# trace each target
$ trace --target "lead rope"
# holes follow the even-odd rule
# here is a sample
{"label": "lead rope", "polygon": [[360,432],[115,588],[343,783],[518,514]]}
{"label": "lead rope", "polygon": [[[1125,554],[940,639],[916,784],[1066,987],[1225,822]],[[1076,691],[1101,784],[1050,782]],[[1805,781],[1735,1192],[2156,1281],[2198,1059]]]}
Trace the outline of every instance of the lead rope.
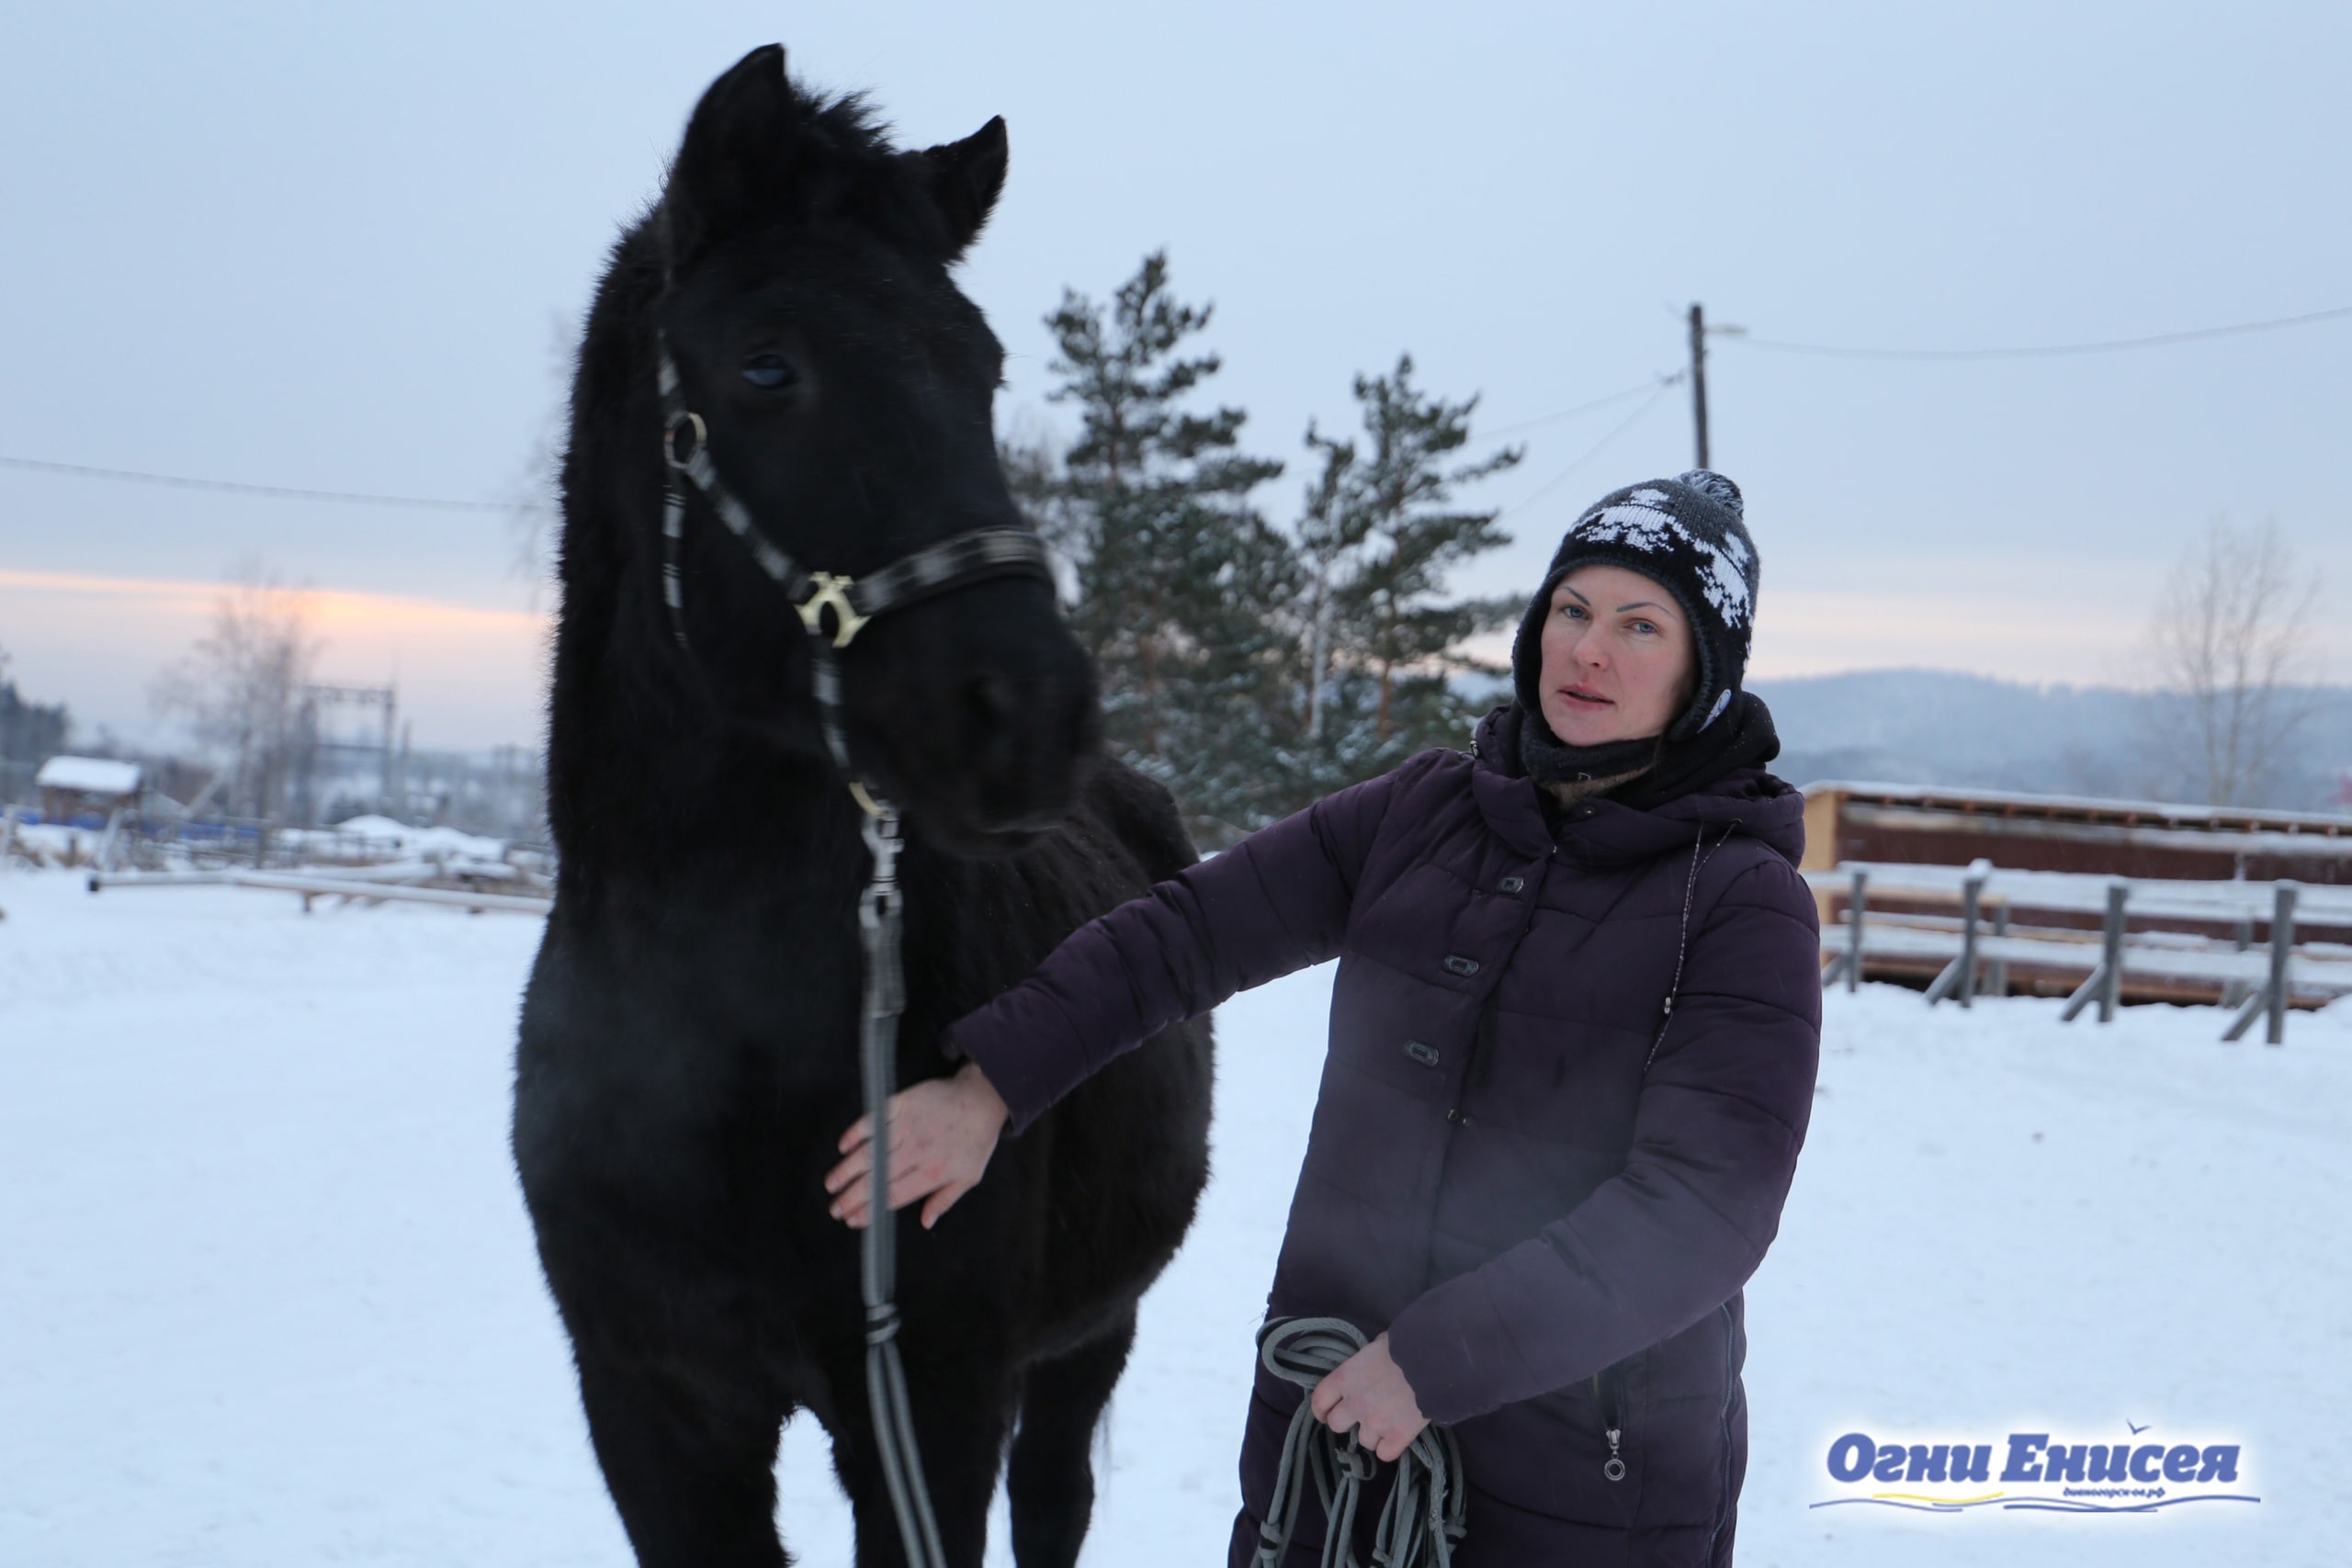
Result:
{"label": "lead rope", "polygon": [[899,1530],[910,1568],[945,1568],[945,1558],[917,1442],[898,1336],[902,1322],[895,1303],[897,1214],[889,1202],[890,1102],[895,1093],[898,1023],[903,1010],[902,905],[896,867],[902,846],[899,815],[890,801],[868,792],[850,767],[840,716],[840,682],[834,651],[822,637],[811,637],[812,681],[826,745],[865,814],[862,834],[871,865],[858,907],[864,987],[860,1038],[861,1075],[872,1150],[870,1220],[861,1237],[861,1291],[866,1323],[866,1379],[871,1417]]}
{"label": "lead rope", "polygon": [[[1320,1568],[1359,1568],[1353,1551],[1355,1518],[1362,1485],[1377,1472],[1377,1457],[1360,1444],[1357,1427],[1340,1436],[1314,1418],[1311,1399],[1303,1396],[1284,1437],[1267,1518],[1262,1522],[1252,1568],[1278,1568],[1292,1541],[1308,1479],[1312,1479],[1327,1520]],[[1466,1493],[1459,1445],[1449,1428],[1427,1425],[1397,1460],[1398,1472],[1375,1533],[1372,1568],[1450,1568],[1453,1549],[1465,1532]],[[1260,1359],[1268,1371],[1308,1392],[1368,1343],[1360,1330],[1341,1318],[1275,1319],[1260,1335]]]}
{"label": "lead rope", "polygon": [[[871,864],[858,906],[863,978],[860,1048],[861,1080],[876,1158],[871,1171],[872,1219],[861,1236],[860,1276],[865,1315],[869,1408],[891,1504],[910,1568],[947,1568],[917,1440],[898,1337],[902,1322],[895,1303],[897,1215],[889,1205],[888,1162],[899,1021],[903,1011],[902,904],[896,866],[903,844],[895,807],[868,790],[851,766],[842,723],[841,684],[836,653],[873,615],[903,601],[906,589],[890,581],[866,614],[857,612],[850,580],[802,571],[752,527],[748,513],[719,481],[708,460],[703,421],[684,409],[676,371],[664,347],[660,359],[661,389],[665,406],[662,593],[672,633],[681,649],[692,655],[684,626],[680,556],[687,504],[683,479],[695,484],[789,597],[798,586],[810,592],[806,603],[793,600],[808,634],[812,688],[826,749],[864,815],[862,834]],[[882,575],[900,570],[919,592],[1023,564],[1028,551],[1000,530],[970,534],[915,556]],[[692,454],[681,455],[678,437],[692,429]],[[832,635],[822,627],[827,607],[836,618]]]}
{"label": "lead rope", "polygon": [[834,653],[822,638],[812,638],[813,682],[827,745],[865,814],[862,834],[871,865],[858,907],[864,989],[859,1050],[864,1099],[871,1131],[871,1218],[861,1237],[861,1291],[866,1323],[866,1379],[871,1417],[899,1530],[910,1568],[945,1568],[946,1562],[915,1435],[898,1335],[902,1322],[895,1303],[897,1214],[889,1202],[890,1102],[895,1093],[898,1023],[903,1010],[902,908],[896,867],[902,846],[898,812],[889,801],[868,792],[850,769],[840,721],[840,685]]}
{"label": "lead rope", "polygon": [[876,801],[881,809],[867,814],[862,833],[873,864],[858,909],[865,982],[861,1045],[865,1099],[871,1123],[871,1219],[861,1239],[861,1286],[866,1318],[866,1375],[869,1402],[888,1491],[907,1557],[914,1568],[944,1568],[945,1562],[914,1432],[898,1336],[901,1320],[895,1303],[897,1215],[890,1206],[888,1188],[889,1103],[895,1091],[897,1028],[904,999],[900,943],[901,905],[895,870],[901,845],[897,812],[886,802]]}

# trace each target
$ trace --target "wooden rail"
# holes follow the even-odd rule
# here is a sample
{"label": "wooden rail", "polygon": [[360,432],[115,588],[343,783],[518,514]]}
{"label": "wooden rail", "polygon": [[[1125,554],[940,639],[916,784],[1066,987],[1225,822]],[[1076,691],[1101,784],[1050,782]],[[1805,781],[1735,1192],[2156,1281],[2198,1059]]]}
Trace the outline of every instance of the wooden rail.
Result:
{"label": "wooden rail", "polygon": [[401,882],[337,875],[316,875],[297,872],[222,871],[170,873],[94,873],[87,881],[92,894],[107,888],[215,885],[288,892],[301,896],[306,913],[320,897],[361,903],[412,902],[466,909],[469,912],[495,911],[546,915],[552,907],[551,897],[410,886]]}
{"label": "wooden rail", "polygon": [[[1964,1008],[1986,991],[2005,994],[2017,973],[2076,981],[2062,1017],[2070,1021],[2095,1005],[2101,1022],[2113,1020],[2128,979],[2144,988],[2201,988],[2233,1013],[2222,1038],[2237,1040],[2262,1016],[2269,1043],[2283,1043],[2286,1013],[2293,1006],[2316,1007],[2352,992],[2352,944],[2296,942],[2298,924],[2352,928],[2352,889],[2277,883],[2140,880],[2069,873],[2003,871],[1982,860],[1965,867],[1860,863],[1804,873],[1817,892],[1846,894],[1845,919],[1824,927],[1825,980],[1855,987],[1871,960],[1912,970],[1939,965],[1926,993],[1929,1005],[1952,999]],[[2233,942],[2188,931],[2129,931],[2132,918],[2235,927]],[[2099,916],[2099,928],[2018,926],[2011,917],[2018,911]],[[1956,916],[1871,913],[1873,897],[1899,903],[1957,906]],[[2256,952],[2252,934],[2257,921],[2267,925],[2267,940]]]}

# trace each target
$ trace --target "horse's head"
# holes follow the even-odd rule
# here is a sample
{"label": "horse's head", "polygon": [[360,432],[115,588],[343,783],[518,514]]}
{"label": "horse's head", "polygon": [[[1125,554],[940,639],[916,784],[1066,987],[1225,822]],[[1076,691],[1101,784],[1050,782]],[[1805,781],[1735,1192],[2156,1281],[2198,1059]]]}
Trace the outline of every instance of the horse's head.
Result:
{"label": "horse's head", "polygon": [[[1001,119],[962,141],[910,153],[891,148],[854,100],[820,103],[790,85],[779,46],[756,50],[712,85],[695,110],[667,183],[659,220],[669,276],[655,315],[717,472],[764,536],[808,570],[856,579],[957,534],[1022,525],[999,464],[990,414],[1002,349],[948,272],[986,222],[1005,176],[1008,146]],[[1050,584],[1034,576],[995,576],[878,615],[839,653],[845,734],[854,768],[904,807],[919,832],[966,853],[1014,849],[1065,811],[1100,730],[1091,671],[1057,615]],[[684,623],[695,663],[729,714],[800,747],[816,737],[808,640],[796,609],[701,497],[695,498],[681,547]]]}

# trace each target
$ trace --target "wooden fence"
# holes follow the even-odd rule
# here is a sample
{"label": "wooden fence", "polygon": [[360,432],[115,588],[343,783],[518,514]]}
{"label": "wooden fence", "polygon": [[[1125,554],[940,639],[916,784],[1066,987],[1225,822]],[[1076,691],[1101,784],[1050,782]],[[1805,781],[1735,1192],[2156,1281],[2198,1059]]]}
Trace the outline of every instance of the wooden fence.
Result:
{"label": "wooden fence", "polygon": [[1965,866],[1854,862],[1804,873],[1832,917],[1823,926],[1824,983],[1855,987],[1867,972],[1928,980],[1927,1000],[1969,1006],[1976,996],[2071,986],[2063,1017],[2070,1021],[2095,1006],[2099,1021],[2111,1021],[2127,991],[2140,998],[2217,1002],[2230,1016],[2222,1038],[2236,1041],[2261,1017],[2269,1043],[2282,1043],[2288,1010],[2319,1006],[2352,992],[2352,943],[2298,940],[2298,928],[2352,929],[2352,886],[2306,886],[2292,881],[2173,880],[2001,869],[1982,859]]}
{"label": "wooden fence", "polygon": [[412,863],[399,865],[344,868],[333,873],[231,871],[92,873],[87,882],[93,895],[107,888],[230,886],[300,895],[306,913],[319,898],[367,905],[392,902],[416,902],[476,912],[495,911],[546,915],[553,906],[551,895],[526,890],[528,885],[518,882],[514,889],[492,890],[514,875],[451,875],[447,867],[432,863]]}

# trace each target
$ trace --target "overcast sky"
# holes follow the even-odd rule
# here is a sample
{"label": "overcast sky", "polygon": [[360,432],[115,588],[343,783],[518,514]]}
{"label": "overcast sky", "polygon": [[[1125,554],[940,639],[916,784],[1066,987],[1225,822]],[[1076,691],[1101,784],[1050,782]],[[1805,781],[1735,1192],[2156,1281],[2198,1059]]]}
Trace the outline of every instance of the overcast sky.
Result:
{"label": "overcast sky", "polygon": [[[2351,10],[2339,5],[1849,6],[1217,5],[679,6],[16,6],[0,48],[0,456],[326,489],[509,501],[531,497],[561,391],[563,356],[612,235],[651,193],[696,94],[749,47],[780,38],[806,80],[873,92],[910,146],[960,137],[1001,112],[1013,144],[1007,193],[964,278],[1014,356],[1000,423],[1048,423],[1043,316],[1067,284],[1107,295],[1148,248],[1168,247],[1179,292],[1216,302],[1216,397],[1248,408],[1252,446],[1295,464],[1263,496],[1278,521],[1295,512],[1306,422],[1347,423],[1349,378],[1411,351],[1431,389],[1483,395],[1486,424],[1510,427],[1680,368],[1688,303],[1763,338],[1868,347],[1979,348],[2098,341],[2352,305]],[[1711,366],[1714,463],[1743,484],[1765,565],[1756,668],[1765,674],[1917,663],[2052,682],[2130,678],[2129,650],[2169,561],[2210,517],[2275,518],[2328,579],[2332,621],[2352,602],[2352,512],[2340,453],[2352,419],[2352,318],[2120,355],[1992,362],[1832,360],[1720,341]],[[247,559],[326,592],[327,674],[399,678],[422,744],[533,739],[544,590],[511,518],[214,496],[0,469],[0,638],[27,693],[131,729],[149,678],[198,631],[209,587]],[[1690,464],[1689,397],[1675,389],[1566,476],[1641,400],[1524,430],[1528,462],[1490,487],[1519,542],[1464,578],[1465,591],[1527,588],[1574,513],[1607,488]]]}

